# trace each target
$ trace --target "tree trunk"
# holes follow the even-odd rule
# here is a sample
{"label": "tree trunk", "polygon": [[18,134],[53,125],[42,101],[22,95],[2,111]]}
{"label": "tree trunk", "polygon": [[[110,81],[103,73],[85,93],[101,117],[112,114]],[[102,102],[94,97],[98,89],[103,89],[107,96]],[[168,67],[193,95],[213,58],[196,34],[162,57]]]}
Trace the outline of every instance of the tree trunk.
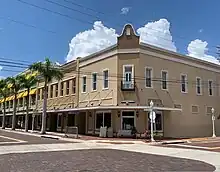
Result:
{"label": "tree trunk", "polygon": [[13,111],[12,124],[12,130],[15,130],[16,126],[16,114],[17,104],[17,100],[16,102],[17,98],[17,93],[15,93],[15,96],[13,102]]}
{"label": "tree trunk", "polygon": [[45,134],[46,132],[46,120],[47,106],[47,79],[45,79],[44,91],[43,89],[44,93],[43,106],[42,121],[42,123],[41,134]]}
{"label": "tree trunk", "polygon": [[28,125],[29,111],[29,100],[30,88],[28,88],[27,91],[27,96],[26,109],[25,122],[25,132],[28,132]]}
{"label": "tree trunk", "polygon": [[4,98],[3,107],[3,116],[2,125],[2,129],[5,129],[5,123],[6,119],[5,121],[6,115],[6,111],[5,102],[6,98]]}

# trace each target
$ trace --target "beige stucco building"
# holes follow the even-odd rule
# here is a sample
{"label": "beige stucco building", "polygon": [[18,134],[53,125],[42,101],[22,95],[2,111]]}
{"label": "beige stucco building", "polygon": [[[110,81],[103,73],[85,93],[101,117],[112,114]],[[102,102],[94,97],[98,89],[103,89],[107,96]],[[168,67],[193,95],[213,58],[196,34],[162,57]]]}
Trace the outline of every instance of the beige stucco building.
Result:
{"label": "beige stucco building", "polygon": [[[220,136],[220,120],[218,120],[220,112],[220,108],[218,104],[220,99],[219,83],[220,79],[220,66],[215,64],[200,60],[139,42],[139,36],[136,35],[131,25],[126,25],[123,29],[122,33],[118,38],[117,44],[101,51],[65,64],[60,67],[65,71],[64,78],[60,81],[53,80],[48,86],[48,106],[47,129],[51,131],[60,131],[65,132],[66,126],[77,126],[80,134],[99,134],[100,126],[107,126],[109,130],[113,130],[114,135],[120,136],[131,135],[131,127],[136,127],[138,133],[142,133],[150,129],[149,116],[150,107],[148,102],[153,101],[156,114],[154,129],[165,137],[191,137],[212,136],[212,128],[211,107],[215,109],[216,121],[215,119],[216,134]],[[34,106],[33,114],[35,114],[35,128],[40,128],[43,97],[43,81],[37,85],[36,98]]]}

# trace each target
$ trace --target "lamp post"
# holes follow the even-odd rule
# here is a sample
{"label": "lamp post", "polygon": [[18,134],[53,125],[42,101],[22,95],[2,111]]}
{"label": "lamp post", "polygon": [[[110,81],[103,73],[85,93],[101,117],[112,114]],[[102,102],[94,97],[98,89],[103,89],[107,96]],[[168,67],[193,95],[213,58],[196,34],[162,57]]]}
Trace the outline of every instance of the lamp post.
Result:
{"label": "lamp post", "polygon": [[215,117],[214,112],[215,112],[214,108],[211,109],[212,115],[212,128],[213,132],[212,130],[213,134],[212,137],[215,138],[216,137],[215,132]]}
{"label": "lamp post", "polygon": [[150,116],[151,130],[151,142],[152,142],[156,141],[154,140],[153,131],[153,106],[154,104],[152,100],[150,102]]}

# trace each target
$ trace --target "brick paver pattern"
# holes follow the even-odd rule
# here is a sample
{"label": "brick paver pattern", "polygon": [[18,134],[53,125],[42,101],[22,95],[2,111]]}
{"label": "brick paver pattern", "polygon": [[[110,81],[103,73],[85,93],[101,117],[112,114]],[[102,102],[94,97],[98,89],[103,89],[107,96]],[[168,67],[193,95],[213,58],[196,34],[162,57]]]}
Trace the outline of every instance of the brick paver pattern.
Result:
{"label": "brick paver pattern", "polygon": [[23,154],[16,154],[0,155],[0,166],[1,172],[12,172],[10,171],[19,172],[28,172],[32,171],[45,172],[106,172],[150,172],[173,171],[214,171],[215,167],[211,165],[199,161],[184,159],[155,155],[139,153],[123,151],[119,150],[104,150],[78,150],[72,151],[50,152],[27,153]]}

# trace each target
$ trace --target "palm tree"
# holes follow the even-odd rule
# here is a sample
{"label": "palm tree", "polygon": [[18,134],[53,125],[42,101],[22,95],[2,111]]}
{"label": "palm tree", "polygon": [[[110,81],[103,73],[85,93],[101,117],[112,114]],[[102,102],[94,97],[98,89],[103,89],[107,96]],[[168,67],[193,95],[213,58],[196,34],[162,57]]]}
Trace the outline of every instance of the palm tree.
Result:
{"label": "palm tree", "polygon": [[7,78],[7,82],[14,95],[13,104],[13,110],[12,125],[12,130],[15,130],[16,124],[16,117],[17,101],[17,96],[18,92],[21,88],[21,77],[22,76],[18,75],[14,77],[11,77]]}
{"label": "palm tree", "polygon": [[2,129],[5,129],[5,123],[6,113],[6,109],[5,102],[7,97],[9,93],[9,88],[8,90],[6,79],[1,79],[0,82],[0,94],[3,98],[3,114],[2,125]]}
{"label": "palm tree", "polygon": [[25,132],[28,132],[28,126],[29,110],[29,101],[30,89],[34,86],[36,85],[37,81],[37,79],[35,75],[29,74],[25,74],[21,75],[20,79],[21,87],[27,89],[27,93],[26,106],[25,124]]}
{"label": "palm tree", "polygon": [[35,71],[37,71],[40,76],[43,80],[44,78],[44,86],[43,90],[44,94],[43,101],[43,106],[42,121],[41,134],[45,134],[46,130],[46,121],[47,103],[47,84],[54,78],[56,78],[58,80],[62,79],[63,75],[62,71],[59,68],[56,64],[56,63],[51,62],[49,58],[45,58],[45,61],[43,62],[37,62],[33,64],[30,66],[30,70]]}

